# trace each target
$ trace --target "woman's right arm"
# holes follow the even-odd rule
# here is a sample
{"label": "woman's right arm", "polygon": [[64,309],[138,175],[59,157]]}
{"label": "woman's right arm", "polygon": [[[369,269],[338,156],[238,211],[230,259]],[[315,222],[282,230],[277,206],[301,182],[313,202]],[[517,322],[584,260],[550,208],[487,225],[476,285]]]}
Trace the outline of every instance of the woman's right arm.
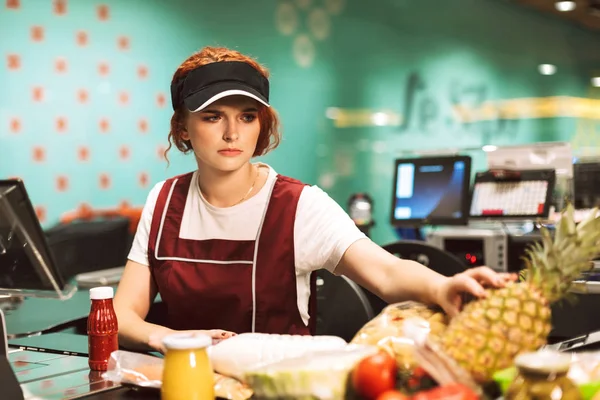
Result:
{"label": "woman's right arm", "polygon": [[144,265],[128,259],[114,299],[114,305],[118,320],[119,328],[119,341],[122,346],[135,350],[146,351],[161,351],[160,339],[173,330],[159,325],[148,323],[145,319],[157,293],[157,288],[152,278],[149,266]]}

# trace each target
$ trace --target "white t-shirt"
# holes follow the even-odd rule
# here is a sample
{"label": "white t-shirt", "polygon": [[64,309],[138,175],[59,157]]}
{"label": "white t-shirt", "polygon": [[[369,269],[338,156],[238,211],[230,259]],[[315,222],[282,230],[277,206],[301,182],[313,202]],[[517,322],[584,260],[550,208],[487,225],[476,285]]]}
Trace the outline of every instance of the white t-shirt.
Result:
{"label": "white t-shirt", "polygon": [[[309,319],[308,304],[310,293],[310,272],[323,268],[333,272],[348,247],[356,241],[366,237],[358,228],[342,208],[322,190],[316,186],[307,186],[302,189],[297,208],[294,229],[294,243],[298,310],[306,325]],[[228,240],[255,240],[268,198],[276,179],[277,174],[269,165],[262,164],[269,168],[269,174],[265,184],[255,196],[235,206],[224,208],[215,207],[205,200],[197,186],[197,170],[193,175],[185,206],[180,233],[181,238],[196,240],[221,239]],[[147,252],[149,235],[153,213],[157,199],[164,181],[155,185],[148,195],[128,259],[144,265],[149,265]]]}

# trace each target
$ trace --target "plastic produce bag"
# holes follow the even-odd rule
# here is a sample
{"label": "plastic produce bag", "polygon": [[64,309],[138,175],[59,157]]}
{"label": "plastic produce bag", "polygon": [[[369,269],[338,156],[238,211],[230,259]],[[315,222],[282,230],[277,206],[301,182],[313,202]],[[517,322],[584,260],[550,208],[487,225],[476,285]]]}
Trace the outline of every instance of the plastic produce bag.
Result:
{"label": "plastic produce bag", "polygon": [[243,333],[228,339],[208,348],[208,353],[214,370],[219,373],[244,381],[244,373],[248,370],[257,366],[300,356],[310,352],[325,350],[337,350],[345,348],[348,344],[342,338],[331,336],[317,336],[287,335],[252,333]]}
{"label": "plastic produce bag", "polygon": [[304,400],[318,399],[323,400],[342,400],[346,398],[349,375],[359,361],[380,351],[376,346],[350,345],[342,349],[318,351],[307,353],[300,357],[290,358],[256,367],[245,373],[245,380],[253,390],[257,398],[287,400],[287,399]]}
{"label": "plastic produce bag", "polygon": [[[103,375],[104,378],[117,383],[127,384],[147,388],[160,389],[162,384],[163,360],[162,358],[126,351],[119,350],[112,353],[108,365],[108,370]],[[214,387],[216,397],[231,400],[248,400],[254,392],[245,385],[233,378],[214,373],[214,377],[215,383]]]}
{"label": "plastic produce bag", "polygon": [[405,321],[415,318],[420,318],[423,322],[421,328],[433,336],[441,334],[448,324],[447,316],[440,310],[417,302],[410,301],[388,305],[377,317],[365,324],[352,340],[351,344],[362,344],[375,345],[387,351],[394,356],[400,370],[413,370],[416,366],[414,354],[414,340],[404,333]]}

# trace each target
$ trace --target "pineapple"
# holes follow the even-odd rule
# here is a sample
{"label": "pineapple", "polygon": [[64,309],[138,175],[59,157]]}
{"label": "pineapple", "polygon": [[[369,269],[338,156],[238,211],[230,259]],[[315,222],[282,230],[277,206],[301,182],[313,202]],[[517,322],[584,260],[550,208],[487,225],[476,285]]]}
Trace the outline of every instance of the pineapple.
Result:
{"label": "pineapple", "polygon": [[553,239],[546,227],[541,228],[542,240],[527,250],[525,261],[527,268],[522,281],[518,283],[512,283],[501,289],[489,290],[487,297],[470,303],[453,319],[439,340],[440,345],[444,352],[472,375],[475,380],[483,382],[491,379],[494,372],[511,366],[516,355],[522,352],[533,351],[544,345],[551,328],[551,316],[550,305],[566,296],[573,281],[584,271],[591,268],[591,260],[600,255],[600,220],[596,209],[583,221],[576,225],[574,218],[574,207],[569,204],[563,212]]}

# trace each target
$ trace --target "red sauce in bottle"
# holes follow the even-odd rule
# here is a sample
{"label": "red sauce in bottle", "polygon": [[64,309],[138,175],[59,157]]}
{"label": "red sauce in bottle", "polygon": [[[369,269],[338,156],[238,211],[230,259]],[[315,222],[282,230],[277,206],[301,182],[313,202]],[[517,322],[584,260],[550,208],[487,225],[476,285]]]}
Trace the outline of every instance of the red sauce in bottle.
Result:
{"label": "red sauce in bottle", "polygon": [[112,352],[118,350],[118,324],[116,314],[113,307],[113,294],[114,292],[112,287],[98,287],[90,289],[91,309],[88,318],[87,327],[89,358],[88,363],[91,370],[96,371],[107,371],[108,361]]}

